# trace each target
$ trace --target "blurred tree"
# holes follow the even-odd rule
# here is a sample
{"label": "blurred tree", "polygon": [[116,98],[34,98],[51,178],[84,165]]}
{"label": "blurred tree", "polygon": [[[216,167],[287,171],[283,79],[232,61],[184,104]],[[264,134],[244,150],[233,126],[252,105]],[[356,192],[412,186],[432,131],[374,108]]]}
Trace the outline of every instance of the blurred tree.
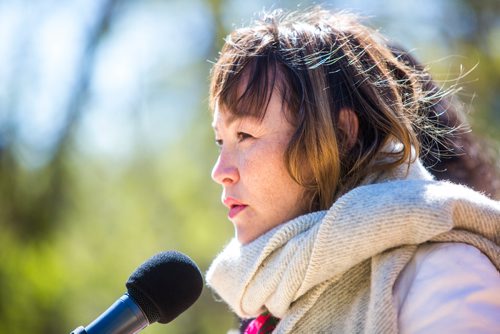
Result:
{"label": "blurred tree", "polygon": [[[56,136],[50,156],[44,164],[34,167],[27,166],[20,151],[22,148],[17,131],[23,110],[20,91],[33,64],[28,63],[29,50],[23,50],[23,57],[15,59],[18,63],[14,63],[15,71],[6,85],[13,94],[5,97],[1,102],[2,110],[0,121],[0,223],[2,229],[0,246],[0,333],[19,333],[23,332],[46,333],[61,332],[61,320],[66,317],[65,311],[58,302],[63,298],[64,294],[59,285],[61,279],[66,277],[62,274],[61,259],[65,253],[56,253],[51,244],[54,239],[54,232],[61,228],[63,211],[71,210],[71,203],[68,199],[73,187],[72,173],[68,168],[68,157],[71,151],[71,137],[74,129],[81,117],[88,94],[88,87],[94,61],[95,51],[112,20],[118,1],[108,0],[101,3],[102,7],[89,30],[75,77],[75,84],[70,92],[64,112],[64,122]],[[22,23],[26,34],[37,27],[38,20],[33,21]]]}
{"label": "blurred tree", "polygon": [[16,153],[19,143],[16,142],[15,123],[15,116],[23,111],[15,108],[22,105],[13,100],[5,102],[9,109],[6,114],[12,118],[3,119],[0,125],[2,138],[0,138],[1,147],[0,156],[0,201],[2,205],[0,224],[6,225],[15,232],[16,236],[26,241],[42,239],[59,226],[60,216],[61,211],[68,208],[67,194],[70,190],[71,182],[71,176],[66,167],[66,160],[71,141],[71,136],[75,127],[82,115],[83,107],[88,96],[88,87],[95,57],[95,51],[101,39],[105,35],[112,20],[118,1],[114,0],[102,1],[102,8],[88,34],[75,78],[75,84],[70,93],[64,116],[65,120],[61,127],[53,146],[53,151],[47,163],[38,169],[29,169],[24,166]]}
{"label": "blurred tree", "polygon": [[[443,22],[435,25],[439,31],[446,51],[446,57],[436,63],[436,59],[428,58],[427,61],[434,62],[430,68],[436,78],[443,80],[445,85],[451,83],[457,83],[464,88],[459,96],[471,112],[470,117],[474,132],[483,137],[493,139],[493,150],[498,150],[499,133],[493,125],[500,123],[500,98],[496,92],[500,89],[500,6],[498,1],[477,1],[462,0],[454,2],[447,0],[449,11],[442,14]],[[424,53],[431,54],[434,48],[430,46],[425,46]]]}
{"label": "blurred tree", "polygon": [[480,132],[496,139],[500,141],[500,133],[491,124],[500,124],[500,96],[497,94],[500,89],[500,2],[493,0],[478,1],[468,0],[460,0],[459,4],[464,7],[462,12],[467,13],[472,17],[466,21],[470,23],[467,32],[461,39],[455,39],[456,47],[459,50],[463,50],[463,54],[469,55],[468,59],[471,66],[470,62],[477,62],[478,68],[474,72],[474,76],[479,78],[469,90],[469,94],[477,94],[477,98],[474,102],[474,106],[477,112],[477,117],[473,117],[473,122],[478,125]]}

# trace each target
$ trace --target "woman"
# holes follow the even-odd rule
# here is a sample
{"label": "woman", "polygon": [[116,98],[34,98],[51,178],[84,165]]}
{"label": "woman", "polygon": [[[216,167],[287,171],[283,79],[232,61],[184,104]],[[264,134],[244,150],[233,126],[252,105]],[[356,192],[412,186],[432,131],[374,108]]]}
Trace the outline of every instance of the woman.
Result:
{"label": "woman", "polygon": [[493,332],[499,329],[500,293],[500,204],[466,187],[435,181],[419,161],[422,134],[439,139],[443,134],[428,114],[428,107],[449,93],[440,91],[431,94],[425,90],[426,74],[400,60],[377,33],[359,24],[352,15],[315,8],[305,12],[287,14],[273,12],[251,26],[238,29],[228,37],[212,72],[211,101],[215,134],[220,153],[212,173],[213,179],[223,187],[222,200],[237,234],[212,264],[207,274],[207,283],[243,319],[255,318],[244,331],[248,333],[296,333]]}

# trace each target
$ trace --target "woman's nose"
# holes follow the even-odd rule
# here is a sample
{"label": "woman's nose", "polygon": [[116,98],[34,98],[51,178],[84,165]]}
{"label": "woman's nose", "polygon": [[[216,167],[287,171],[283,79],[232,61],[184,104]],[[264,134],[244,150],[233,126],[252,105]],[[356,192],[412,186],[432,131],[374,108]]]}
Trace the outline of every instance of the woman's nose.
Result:
{"label": "woman's nose", "polygon": [[239,178],[239,173],[238,169],[236,165],[233,161],[228,155],[221,152],[212,170],[212,174],[211,175],[213,180],[217,183],[224,185],[229,185],[238,182]]}

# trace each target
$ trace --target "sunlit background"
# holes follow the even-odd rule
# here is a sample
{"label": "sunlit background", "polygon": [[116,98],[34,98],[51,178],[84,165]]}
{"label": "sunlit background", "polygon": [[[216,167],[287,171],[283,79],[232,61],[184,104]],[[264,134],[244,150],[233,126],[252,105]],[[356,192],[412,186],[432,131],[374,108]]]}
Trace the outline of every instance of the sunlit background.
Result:
{"label": "sunlit background", "polygon": [[[132,271],[143,261],[159,251],[175,249],[191,256],[205,273],[212,259],[232,235],[232,228],[220,203],[220,189],[210,181],[211,166],[216,157],[207,103],[209,71],[226,34],[250,20],[254,13],[262,9],[307,7],[314,3],[309,1],[129,0],[106,0],[34,1],[0,0],[0,333],[68,333],[79,325],[86,325],[125,292],[124,283]],[[366,16],[366,22],[414,53],[442,84],[451,84],[468,72],[459,82],[463,87],[460,97],[471,112],[469,116],[474,131],[492,140],[493,147],[498,149],[500,118],[500,1],[455,0],[383,1],[324,1],[329,7],[352,10]],[[143,333],[224,333],[237,322],[223,303],[218,302],[206,288],[200,301],[171,324],[149,326]]]}

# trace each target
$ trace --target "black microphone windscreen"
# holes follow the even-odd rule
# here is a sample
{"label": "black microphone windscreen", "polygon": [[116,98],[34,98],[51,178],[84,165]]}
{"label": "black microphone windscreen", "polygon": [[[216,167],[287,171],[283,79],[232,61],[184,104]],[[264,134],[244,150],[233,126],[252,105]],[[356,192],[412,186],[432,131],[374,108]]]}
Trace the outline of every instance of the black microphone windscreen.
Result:
{"label": "black microphone windscreen", "polygon": [[134,271],[129,278],[126,284],[129,295],[134,299],[144,312],[150,324],[157,321],[161,323],[167,323],[171,321],[187,309],[197,300],[201,293],[203,285],[203,280],[199,269],[196,265],[188,256],[176,251],[167,251],[155,255],[145,262]]}

